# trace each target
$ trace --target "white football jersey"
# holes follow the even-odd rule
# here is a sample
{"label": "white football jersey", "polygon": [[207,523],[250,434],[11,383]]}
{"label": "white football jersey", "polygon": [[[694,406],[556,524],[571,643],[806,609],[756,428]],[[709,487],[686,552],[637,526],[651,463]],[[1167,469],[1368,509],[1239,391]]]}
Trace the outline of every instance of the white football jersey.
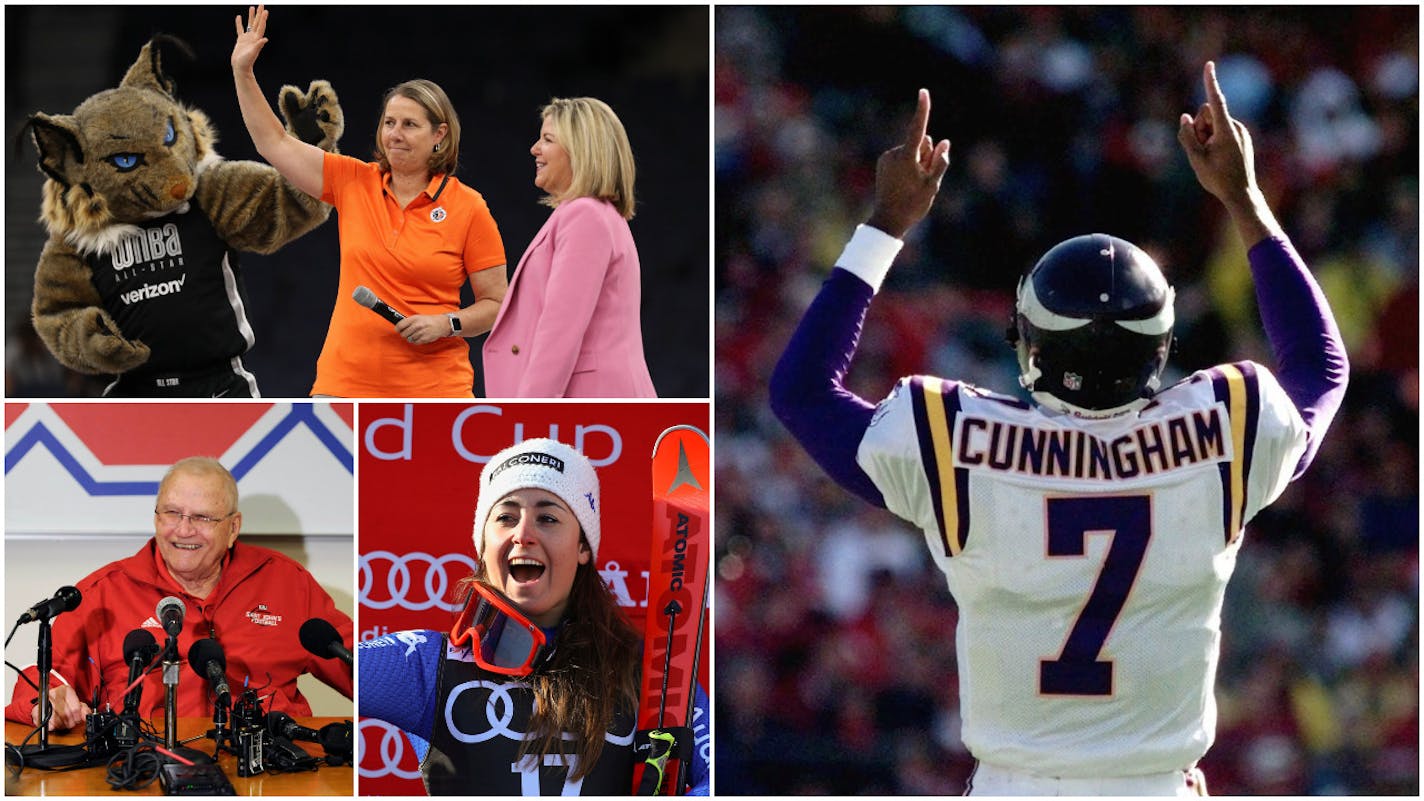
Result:
{"label": "white football jersey", "polygon": [[953,381],[924,377],[903,378],[879,406],[859,446],[857,461],[883,494],[888,509],[921,528],[961,612],[956,635],[964,741],[976,759],[1050,776],[1081,777],[1139,774],[1188,769],[1205,753],[1215,736],[1216,711],[1213,689],[1218,657],[1222,600],[1247,521],[1281,494],[1305,449],[1305,425],[1274,377],[1263,366],[1242,361],[1200,372],[1160,393],[1141,412],[1105,420],[1079,419]]}

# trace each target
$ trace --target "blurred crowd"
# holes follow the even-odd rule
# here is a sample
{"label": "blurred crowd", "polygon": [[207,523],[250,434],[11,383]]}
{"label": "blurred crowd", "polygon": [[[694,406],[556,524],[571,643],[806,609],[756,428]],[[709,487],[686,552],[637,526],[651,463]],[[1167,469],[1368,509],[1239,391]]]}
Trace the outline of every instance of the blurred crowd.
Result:
{"label": "blurred crowd", "polygon": [[1412,8],[1059,7],[715,8],[717,575],[717,791],[726,794],[951,794],[961,792],[973,763],[959,739],[953,603],[919,532],[835,487],[776,423],[765,400],[768,376],[796,321],[871,201],[875,158],[901,136],[919,86],[932,91],[931,137],[952,140],[952,163],[931,216],[912,233],[869,317],[849,385],[865,399],[880,400],[901,375],[922,373],[962,379],[1002,392],[1018,391],[1013,353],[1003,341],[1017,276],[1051,245],[1068,236],[1099,230],[1130,239],[1152,253],[1177,289],[1177,343],[1170,380],[1221,362],[1250,358],[1271,366],[1242,246],[1216,202],[1198,186],[1174,137],[1178,115],[1202,104],[1201,65],[1214,58],[1231,111],[1253,134],[1259,184],[1332,303],[1353,363],[1348,397],[1310,471],[1250,525],[1224,608],[1216,744],[1201,764],[1213,794],[1418,794],[1418,341],[1418,9]]}

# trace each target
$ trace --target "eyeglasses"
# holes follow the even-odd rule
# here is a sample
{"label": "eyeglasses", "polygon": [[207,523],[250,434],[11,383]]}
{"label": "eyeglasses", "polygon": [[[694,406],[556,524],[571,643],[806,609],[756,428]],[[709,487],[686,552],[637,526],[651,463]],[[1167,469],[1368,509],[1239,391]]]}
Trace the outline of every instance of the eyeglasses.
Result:
{"label": "eyeglasses", "polygon": [[166,526],[176,527],[186,519],[194,528],[205,531],[210,530],[220,523],[234,516],[235,512],[218,518],[197,514],[187,514],[173,510],[161,510],[155,509],[155,514]]}

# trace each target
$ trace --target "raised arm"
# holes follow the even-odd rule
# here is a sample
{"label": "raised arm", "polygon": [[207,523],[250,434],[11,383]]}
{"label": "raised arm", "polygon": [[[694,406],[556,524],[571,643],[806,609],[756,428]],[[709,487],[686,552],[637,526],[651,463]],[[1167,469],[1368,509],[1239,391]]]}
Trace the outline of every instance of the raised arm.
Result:
{"label": "raised arm", "polygon": [[1255,181],[1253,148],[1249,132],[1241,122],[1231,118],[1212,62],[1206,63],[1203,76],[1207,101],[1195,115],[1180,115],[1178,138],[1202,186],[1224,204],[1247,250],[1260,313],[1277,362],[1276,377],[1307,425],[1307,448],[1296,468],[1296,478],[1307,468],[1344,398],[1349,368],[1343,341],[1325,296],[1274,217]]}
{"label": "raised arm", "polygon": [[313,197],[320,198],[323,181],[323,151],[290,135],[267,102],[256,80],[253,68],[258,55],[268,40],[265,36],[268,13],[263,5],[249,7],[248,20],[245,28],[240,16],[235,18],[237,38],[231,58],[237,96],[245,126],[259,154],[297,188]]}
{"label": "raised arm", "polygon": [[843,386],[867,310],[902,243],[903,235],[928,213],[948,164],[949,140],[934,143],[926,133],[930,107],[929,91],[920,89],[917,108],[902,144],[884,153],[877,162],[875,204],[867,224],[859,227],[796,329],[770,380],[770,403],[775,414],[815,460],[839,484],[877,506],[884,506],[883,497],[856,462],[857,450],[875,407]]}

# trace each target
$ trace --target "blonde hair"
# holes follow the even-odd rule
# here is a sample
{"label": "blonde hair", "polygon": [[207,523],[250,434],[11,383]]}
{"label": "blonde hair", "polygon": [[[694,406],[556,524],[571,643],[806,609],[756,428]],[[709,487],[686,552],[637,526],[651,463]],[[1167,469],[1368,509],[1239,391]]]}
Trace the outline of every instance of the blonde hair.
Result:
{"label": "blonde hair", "polygon": [[442,88],[431,80],[413,79],[402,83],[388,90],[382,98],[378,120],[375,148],[375,155],[383,172],[390,172],[390,166],[380,133],[389,101],[397,95],[410,99],[422,107],[432,128],[436,130],[442,122],[448,128],[445,136],[429,159],[428,168],[432,174],[453,173],[457,167],[461,128],[458,116],[449,98]]}
{"label": "blonde hair", "polygon": [[551,122],[560,143],[569,155],[572,177],[571,186],[558,196],[548,195],[540,202],[555,208],[563,202],[581,197],[593,197],[610,202],[626,220],[634,218],[634,196],[635,164],[627,134],[619,118],[607,104],[593,97],[575,98],[554,98],[540,110],[541,119]]}
{"label": "blonde hair", "polygon": [[210,477],[218,479],[228,500],[228,515],[238,512],[239,495],[237,483],[231,472],[216,459],[210,457],[194,456],[182,459],[172,465],[166,472],[160,481],[156,497],[161,497],[173,478],[180,473],[203,477]]}

